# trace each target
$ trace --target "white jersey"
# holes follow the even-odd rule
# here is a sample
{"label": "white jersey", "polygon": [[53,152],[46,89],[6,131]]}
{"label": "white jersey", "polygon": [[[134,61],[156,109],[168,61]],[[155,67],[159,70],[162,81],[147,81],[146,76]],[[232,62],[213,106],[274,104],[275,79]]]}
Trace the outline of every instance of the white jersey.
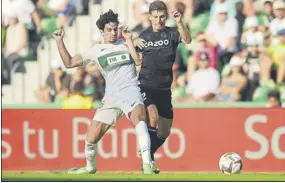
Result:
{"label": "white jersey", "polygon": [[106,83],[105,95],[110,95],[108,94],[116,93],[124,88],[134,85],[138,87],[138,83],[135,66],[133,62],[130,58],[130,55],[128,49],[125,45],[121,44],[117,45],[111,44],[100,44],[92,47],[83,55],[83,64],[85,65],[91,62],[96,64],[100,69],[102,74],[105,79]]}

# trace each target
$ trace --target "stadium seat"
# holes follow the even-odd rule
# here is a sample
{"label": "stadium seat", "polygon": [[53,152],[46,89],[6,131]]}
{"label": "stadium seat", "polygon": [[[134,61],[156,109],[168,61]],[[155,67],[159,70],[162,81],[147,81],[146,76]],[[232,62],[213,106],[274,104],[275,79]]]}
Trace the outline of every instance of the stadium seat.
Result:
{"label": "stadium seat", "polygon": [[76,43],[77,49],[76,47],[76,52],[81,53],[85,52],[91,45],[91,18],[88,16],[78,16],[76,19],[76,32],[77,38]]}
{"label": "stadium seat", "polygon": [[[100,16],[101,12],[101,6],[99,4],[95,4],[89,3],[89,15],[91,18],[91,24],[92,34],[97,31],[98,31],[98,29],[96,25],[96,22]],[[91,0],[90,2],[92,2]]]}
{"label": "stadium seat", "polygon": [[50,60],[59,59],[60,57],[57,47],[56,43],[53,39],[49,39],[51,40],[48,40],[49,46],[50,50],[49,48],[50,56]]}
{"label": "stadium seat", "polygon": [[24,103],[27,104],[31,104],[36,103],[35,93],[36,89],[38,89],[40,85],[40,80],[39,76],[40,72],[39,67],[39,63],[37,62],[25,62],[26,69],[27,71],[25,75],[24,73]]}
{"label": "stadium seat", "polygon": [[119,20],[126,22],[128,21],[128,19],[130,16],[129,17],[127,13],[128,9],[128,3],[130,2],[126,1],[120,1],[120,3],[118,6],[118,1],[116,1],[116,5],[117,7],[116,11],[120,16],[119,15]]}
{"label": "stadium seat", "polygon": [[12,85],[2,85],[2,103],[5,104],[12,104],[13,102],[13,90]]}
{"label": "stadium seat", "polygon": [[12,90],[13,102],[15,104],[20,104],[24,103],[24,89],[25,85],[24,80],[24,74],[22,73],[13,73],[11,79]]}
{"label": "stadium seat", "polygon": [[[117,12],[119,4],[119,1],[117,0],[103,0],[102,4],[102,8],[103,12],[106,12],[110,10],[108,9],[111,9],[116,12]],[[121,0],[120,3],[122,2]]]}
{"label": "stadium seat", "polygon": [[129,0],[128,2],[127,13],[128,17],[127,15],[127,19],[124,20],[127,25],[129,25],[130,28],[132,28],[137,25],[137,24],[134,14],[134,3],[137,1],[135,0]]}
{"label": "stadium seat", "polygon": [[44,38],[41,42],[38,48],[38,52],[37,59],[39,66],[38,64],[39,74],[38,76],[40,80],[39,83],[41,85],[43,85],[44,84],[47,77],[50,71],[50,61],[49,44],[48,40]]}
{"label": "stadium seat", "polygon": [[70,54],[74,55],[73,54],[77,53],[77,33],[76,26],[76,22],[74,25],[65,29],[65,43],[67,44],[65,44],[67,48],[70,53]]}
{"label": "stadium seat", "polygon": [[77,32],[76,30],[77,37],[77,41],[86,41],[91,39],[91,18],[88,16],[77,16],[76,19],[76,26]]}
{"label": "stadium seat", "polygon": [[89,1],[89,15],[91,18],[92,19],[96,18],[95,19],[99,18],[100,14],[102,13],[101,9],[101,5],[99,4],[93,4],[92,1]]}

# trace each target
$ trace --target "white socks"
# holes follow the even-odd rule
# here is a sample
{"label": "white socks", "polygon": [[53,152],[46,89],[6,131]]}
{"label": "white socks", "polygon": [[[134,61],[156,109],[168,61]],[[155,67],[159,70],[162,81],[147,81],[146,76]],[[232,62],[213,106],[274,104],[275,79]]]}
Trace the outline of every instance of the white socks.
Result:
{"label": "white socks", "polygon": [[85,139],[85,151],[86,163],[86,167],[89,171],[97,169],[96,168],[96,156],[97,146],[96,144],[92,144],[88,142]]}
{"label": "white socks", "polygon": [[150,139],[146,122],[142,121],[141,121],[136,125],[135,129],[136,135],[138,139],[139,143],[139,145],[141,152],[142,156],[143,164],[149,164],[151,163],[151,159],[150,148],[151,143]]}
{"label": "white socks", "polygon": [[[151,159],[150,148],[151,143],[148,131],[147,125],[144,121],[140,121],[136,126],[135,129],[136,135],[138,139],[139,143],[140,151],[141,149],[142,159],[144,164],[149,164],[151,163]],[[89,171],[96,170],[96,160],[97,144],[93,144],[88,142],[85,140],[85,151],[86,163],[86,167]]]}

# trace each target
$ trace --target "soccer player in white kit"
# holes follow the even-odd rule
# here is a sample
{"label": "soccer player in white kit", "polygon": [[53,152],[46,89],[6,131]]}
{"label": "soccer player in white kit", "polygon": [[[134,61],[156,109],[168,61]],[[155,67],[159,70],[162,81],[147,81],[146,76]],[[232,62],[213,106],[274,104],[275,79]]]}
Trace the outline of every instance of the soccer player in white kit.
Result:
{"label": "soccer player in white kit", "polygon": [[98,28],[99,28],[104,40],[103,44],[92,46],[85,54],[79,55],[71,56],[67,50],[63,41],[64,33],[62,29],[55,31],[53,35],[56,41],[59,52],[65,66],[65,67],[70,68],[84,66],[91,63],[95,64],[100,68],[101,72],[104,77],[106,82],[105,95],[100,106],[97,110],[91,124],[88,129],[85,144],[85,148],[86,166],[82,168],[73,168],[68,171],[69,174],[89,174],[96,173],[96,165],[95,161],[96,151],[96,145],[110,127],[115,125],[116,122],[124,113],[127,117],[134,125],[135,130],[138,140],[140,149],[142,152],[143,170],[143,174],[152,174],[152,167],[150,153],[150,138],[148,132],[146,121],[146,114],[144,105],[137,79],[135,65],[130,58],[130,53],[136,63],[140,63],[141,62],[133,44],[132,35],[125,26],[123,33],[127,46],[118,40],[118,14],[115,14],[111,9],[108,12],[101,15],[96,24]]}

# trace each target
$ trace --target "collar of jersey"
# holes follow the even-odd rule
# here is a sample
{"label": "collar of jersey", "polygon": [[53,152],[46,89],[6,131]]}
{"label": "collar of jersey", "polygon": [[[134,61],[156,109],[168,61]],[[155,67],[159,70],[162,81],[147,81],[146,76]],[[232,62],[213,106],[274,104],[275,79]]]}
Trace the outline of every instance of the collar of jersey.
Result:
{"label": "collar of jersey", "polygon": [[104,39],[102,42],[102,44],[106,44],[115,45],[120,45],[124,43],[126,41],[123,39],[118,39],[115,44],[108,43],[104,43]]}
{"label": "collar of jersey", "polygon": [[149,27],[151,32],[154,33],[159,33],[165,30],[167,27],[165,25],[164,29],[157,31],[159,32],[154,32],[153,30],[153,26],[151,26]]}

